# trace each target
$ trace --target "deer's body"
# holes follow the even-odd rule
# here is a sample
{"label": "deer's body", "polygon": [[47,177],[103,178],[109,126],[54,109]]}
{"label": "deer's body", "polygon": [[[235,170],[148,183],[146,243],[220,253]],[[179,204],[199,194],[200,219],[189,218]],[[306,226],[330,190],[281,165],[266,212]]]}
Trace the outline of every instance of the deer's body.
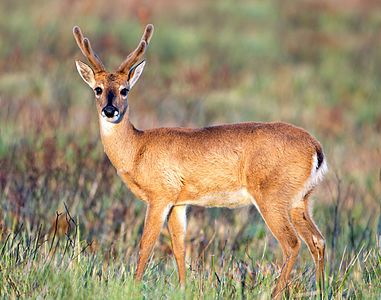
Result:
{"label": "deer's body", "polygon": [[197,205],[211,207],[227,207],[232,208],[255,204],[257,200],[262,204],[262,199],[266,192],[273,189],[281,193],[296,194],[303,190],[307,180],[314,172],[316,153],[322,151],[319,143],[304,130],[285,123],[246,123],[208,127],[199,129],[181,128],[161,128],[142,131],[136,129],[128,121],[108,127],[106,131],[101,125],[101,137],[107,154],[119,175],[137,197],[148,203],[152,199],[163,198],[159,200],[171,205]]}
{"label": "deer's body", "polygon": [[273,293],[273,297],[279,297],[286,284],[300,247],[300,238],[305,241],[315,261],[317,278],[324,280],[324,239],[312,219],[309,207],[309,195],[322,178],[327,168],[323,152],[319,142],[303,129],[284,123],[245,123],[207,127],[198,129],[182,128],[160,128],[142,131],[136,129],[129,121],[127,94],[141,74],[145,63],[133,66],[142,55],[154,29],[149,24],[137,49],[129,55],[116,74],[105,71],[97,56],[93,53],[88,40],[84,39],[78,27],[73,30],[78,44],[96,71],[81,62],[77,62],[77,67],[82,77],[96,92],[101,138],[107,155],[122,179],[135,195],[147,203],[145,226],[141,242],[136,278],[141,280],[144,268],[163,225],[167,219],[174,253],[178,267],[180,283],[185,285],[184,242],[186,223],[186,205],[196,205],[210,207],[227,207],[232,208],[250,205],[256,206],[273,234],[279,242],[283,251],[284,265],[277,285]]}

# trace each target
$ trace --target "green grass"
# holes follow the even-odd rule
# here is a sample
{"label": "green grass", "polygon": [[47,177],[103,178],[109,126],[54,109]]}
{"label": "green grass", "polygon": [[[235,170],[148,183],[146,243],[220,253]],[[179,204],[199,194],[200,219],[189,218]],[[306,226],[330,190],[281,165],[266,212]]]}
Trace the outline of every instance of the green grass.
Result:
{"label": "green grass", "polygon": [[[268,298],[277,276],[279,269],[270,263],[266,248],[256,247],[257,253],[246,249],[247,253],[232,250],[228,241],[223,251],[213,251],[214,255],[203,253],[197,260],[193,260],[187,272],[188,284],[185,291],[180,290],[177,283],[177,275],[174,269],[175,265],[172,260],[161,256],[154,256],[147,267],[143,283],[136,283],[133,278],[134,258],[126,258],[122,246],[115,240],[115,247],[102,254],[94,250],[89,243],[82,241],[73,221],[68,221],[73,225],[72,232],[65,237],[55,236],[46,241],[40,231],[32,237],[21,230],[8,236],[1,247],[0,282],[2,287],[1,294],[2,298],[16,298],[21,297],[32,298],[65,299],[69,298],[84,299],[118,299],[122,297],[141,299],[148,298],[168,299],[197,298],[213,299],[218,298]],[[348,253],[348,247],[337,258],[340,265],[336,268],[331,268],[329,264],[326,273],[329,277],[324,291],[327,298],[378,298],[380,290],[380,280],[381,272],[379,266],[381,259],[379,250],[366,250],[363,244],[356,252]],[[303,263],[297,267],[291,284],[290,297],[298,297],[309,298],[314,295],[313,271],[310,265]],[[211,248],[215,248],[212,242]]]}
{"label": "green grass", "polygon": [[[377,2],[319,5],[315,2],[296,1],[189,1],[157,0],[138,6],[118,0],[112,6],[103,1],[82,2],[36,0],[25,3],[3,0],[0,6],[0,298],[100,299],[141,298],[182,299],[269,298],[281,269],[281,250],[255,209],[208,209],[194,207],[190,210],[187,237],[187,286],[184,292],[178,289],[176,267],[172,256],[168,231],[164,230],[140,285],[133,280],[139,240],[143,227],[145,206],[129,192],[118,177],[102,151],[93,95],[74,69],[74,59],[83,59],[70,31],[75,24],[79,24],[108,68],[115,68],[136,45],[146,21],[155,23],[155,33],[147,53],[147,64],[144,75],[130,95],[131,116],[135,125],[141,129],[167,125],[196,126],[230,122],[283,120],[304,127],[321,140],[331,170],[315,194],[314,218],[327,240],[327,259],[325,299],[379,299],[381,295],[381,183],[380,179],[381,157],[381,47],[379,42],[381,7]],[[315,295],[314,266],[308,251],[304,245],[291,276],[290,297],[308,299]],[[62,214],[55,229],[57,212]]]}

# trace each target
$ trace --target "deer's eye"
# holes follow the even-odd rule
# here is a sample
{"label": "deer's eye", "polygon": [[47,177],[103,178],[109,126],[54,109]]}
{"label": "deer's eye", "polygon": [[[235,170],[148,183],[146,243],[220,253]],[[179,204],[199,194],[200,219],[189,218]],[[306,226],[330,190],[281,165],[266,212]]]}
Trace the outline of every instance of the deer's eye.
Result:
{"label": "deer's eye", "polygon": [[98,87],[97,86],[94,90],[94,91],[96,95],[96,96],[100,96],[102,93],[102,88]]}
{"label": "deer's eye", "polygon": [[126,88],[124,88],[120,90],[120,94],[122,97],[126,97],[128,92],[128,89]]}

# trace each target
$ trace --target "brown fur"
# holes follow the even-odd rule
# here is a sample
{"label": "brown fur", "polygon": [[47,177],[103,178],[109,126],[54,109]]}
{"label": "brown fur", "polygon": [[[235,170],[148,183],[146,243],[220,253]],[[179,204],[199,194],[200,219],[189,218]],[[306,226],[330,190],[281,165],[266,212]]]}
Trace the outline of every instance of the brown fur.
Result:
{"label": "brown fur", "polygon": [[[144,131],[138,130],[129,122],[128,102],[117,95],[120,87],[130,85],[126,73],[110,73],[103,71],[94,74],[94,81],[90,80],[85,82],[95,82],[94,88],[101,85],[105,91],[112,90],[117,96],[113,100],[113,105],[125,113],[122,119],[114,124],[108,123],[100,113],[107,101],[104,95],[97,100],[101,137],[105,152],[122,179],[135,195],[147,203],[146,219],[140,247],[136,278],[141,279],[147,261],[163,225],[167,218],[174,253],[178,267],[180,284],[185,285],[184,243],[185,229],[185,206],[194,204],[208,206],[235,207],[255,203],[269,228],[282,247],[284,263],[278,283],[273,292],[273,297],[279,297],[285,288],[300,247],[299,236],[307,243],[317,267],[317,279],[324,279],[324,239],[314,223],[308,211],[308,197],[312,188],[300,194],[304,190],[314,171],[313,156],[322,151],[319,142],[304,130],[286,123],[245,123],[207,127],[198,129],[182,128],[158,128]],[[146,31],[142,39],[150,40]],[[88,76],[89,70],[79,69],[80,73],[85,70]]]}

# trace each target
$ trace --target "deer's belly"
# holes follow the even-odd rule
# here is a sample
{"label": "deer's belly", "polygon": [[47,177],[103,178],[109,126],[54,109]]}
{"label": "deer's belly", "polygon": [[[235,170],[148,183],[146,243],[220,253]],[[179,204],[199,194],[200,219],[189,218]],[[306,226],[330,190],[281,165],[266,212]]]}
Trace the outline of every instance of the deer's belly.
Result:
{"label": "deer's belly", "polygon": [[231,191],[215,192],[206,194],[193,199],[188,199],[180,201],[176,204],[184,204],[201,206],[208,207],[219,207],[236,208],[256,204],[254,199],[251,195],[246,188],[241,188],[235,191]]}

